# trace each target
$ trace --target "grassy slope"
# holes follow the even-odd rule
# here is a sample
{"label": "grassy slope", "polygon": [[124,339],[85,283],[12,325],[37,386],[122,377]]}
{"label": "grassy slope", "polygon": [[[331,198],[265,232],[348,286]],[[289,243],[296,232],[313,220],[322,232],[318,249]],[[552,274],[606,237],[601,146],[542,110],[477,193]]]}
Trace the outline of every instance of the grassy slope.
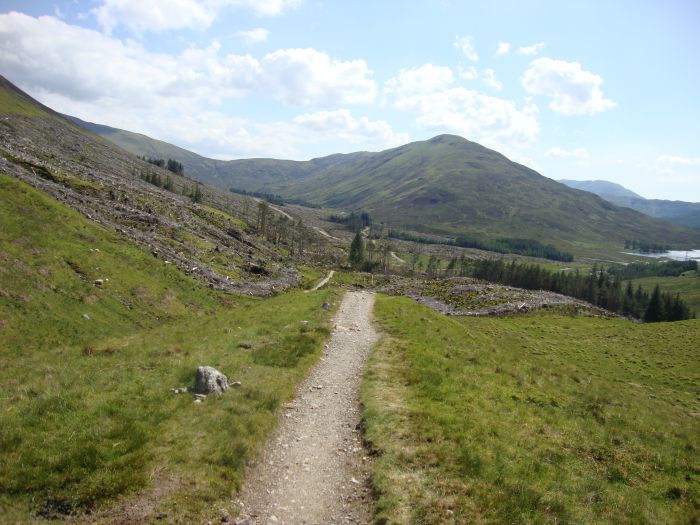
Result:
{"label": "grassy slope", "polygon": [[222,162],[214,159],[209,159],[174,145],[140,134],[103,125],[83,121],[75,117],[66,115],[65,117],[71,121],[110,141],[125,150],[137,156],[154,158],[173,159],[178,161],[187,167],[187,175],[201,180],[205,182],[212,182],[208,179],[216,180],[219,166]]}
{"label": "grassy slope", "polygon": [[472,232],[486,236],[512,236],[532,238],[554,243],[576,253],[591,251],[597,245],[606,245],[610,248],[620,247],[626,238],[659,238],[667,242],[671,239],[700,242],[699,234],[654,220],[628,209],[616,207],[587,192],[576,191],[550,180],[523,166],[513,163],[498,153],[458,137],[442,136],[427,141],[414,143],[368,156],[353,157],[349,162],[337,163],[312,177],[295,183],[281,192],[304,200],[317,201],[329,206],[367,209],[379,218],[395,226],[427,232],[446,233]]}
{"label": "grassy slope", "polygon": [[696,316],[700,316],[700,272],[690,271],[676,277],[649,277],[638,279],[632,281],[634,288],[640,283],[644,289],[650,291],[658,284],[661,290],[673,294],[679,294],[696,313]]}
{"label": "grassy slope", "polygon": [[[24,522],[38,510],[99,508],[139,492],[151,493],[152,514],[167,511],[170,522],[187,523],[220,516],[239,484],[243,468],[276,421],[278,405],[293,395],[295,385],[319,355],[322,341],[327,337],[330,314],[318,306],[325,301],[332,302],[336,291],[324,290],[306,295],[298,290],[265,301],[216,293],[63,206],[17,180],[0,175],[0,337],[0,466],[0,523]],[[195,367],[204,364],[216,366],[243,386],[197,406],[189,395],[172,395],[169,388],[192,385]],[[110,278],[101,288],[93,285],[94,278]]]}
{"label": "grassy slope", "polygon": [[696,229],[700,228],[700,203],[654,199],[646,199],[619,185],[605,181],[583,181],[561,180],[559,181],[573,188],[585,190],[598,195],[611,203],[633,209],[650,216],[667,220],[672,223],[691,227]]}
{"label": "grassy slope", "polygon": [[275,193],[331,207],[368,210],[378,219],[404,229],[443,234],[470,233],[489,237],[506,236],[533,238],[576,253],[596,254],[617,251],[627,239],[637,238],[657,242],[695,245],[700,243],[700,234],[658,221],[626,208],[618,208],[587,192],[575,191],[544,177],[525,167],[511,162],[496,152],[458,137],[446,135],[380,152],[329,156],[306,162],[265,159],[204,162],[178,153],[179,148],[132,133],[102,132],[102,135],[135,153],[176,158],[185,164],[187,173],[214,185]]}
{"label": "grassy slope", "polygon": [[695,343],[700,339],[700,321],[642,326],[624,321],[536,314],[504,319],[444,317],[403,298],[378,298],[375,315],[386,336],[372,356],[363,394],[368,438],[382,452],[374,467],[374,479],[379,493],[377,522],[384,523],[685,523],[700,519],[700,390],[700,364]]}

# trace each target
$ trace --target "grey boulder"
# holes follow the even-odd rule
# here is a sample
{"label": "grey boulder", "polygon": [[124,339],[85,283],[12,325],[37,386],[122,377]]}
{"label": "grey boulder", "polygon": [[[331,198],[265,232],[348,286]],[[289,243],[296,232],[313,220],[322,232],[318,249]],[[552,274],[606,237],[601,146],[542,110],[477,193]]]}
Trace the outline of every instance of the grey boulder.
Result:
{"label": "grey boulder", "polygon": [[205,394],[203,395],[215,394],[219,395],[226,391],[229,386],[227,377],[215,368],[208,366],[199,366],[196,372],[194,392],[198,394]]}

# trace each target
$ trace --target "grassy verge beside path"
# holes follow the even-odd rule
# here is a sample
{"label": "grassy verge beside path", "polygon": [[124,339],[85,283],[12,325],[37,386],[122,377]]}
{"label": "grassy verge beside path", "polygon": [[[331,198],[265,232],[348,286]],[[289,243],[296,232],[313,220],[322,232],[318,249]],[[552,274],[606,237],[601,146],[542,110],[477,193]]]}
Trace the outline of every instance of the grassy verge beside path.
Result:
{"label": "grassy verge beside path", "polygon": [[[219,519],[223,511],[231,511],[231,499],[240,484],[243,471],[277,421],[279,405],[292,398],[297,385],[321,354],[323,342],[328,338],[333,311],[320,308],[323,303],[337,304],[341,291],[326,288],[309,294],[297,289],[266,300],[216,292],[32,188],[0,174],[0,415],[0,523],[23,523],[76,514],[91,523],[153,522],[162,512],[170,523],[187,524]],[[191,394],[172,394],[171,388],[192,386],[197,365],[212,365],[242,385],[196,405]]]}
{"label": "grassy verge beside path", "polygon": [[496,523],[695,523],[700,517],[700,358],[697,352],[700,321],[643,325],[624,321],[541,313],[505,318],[447,318],[404,298],[379,296],[375,308],[376,319],[385,336],[371,357],[363,393],[367,437],[379,453],[372,476],[378,493],[377,522],[389,524]]}

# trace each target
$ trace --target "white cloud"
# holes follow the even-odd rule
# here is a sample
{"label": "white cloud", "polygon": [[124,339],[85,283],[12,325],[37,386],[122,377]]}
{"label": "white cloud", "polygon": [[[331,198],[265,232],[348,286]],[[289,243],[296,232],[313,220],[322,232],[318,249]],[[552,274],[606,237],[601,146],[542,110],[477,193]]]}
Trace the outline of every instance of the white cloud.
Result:
{"label": "white cloud", "polygon": [[459,75],[460,78],[466,80],[473,80],[477,78],[478,78],[478,73],[477,69],[473,66],[471,66],[466,70],[464,70],[460,68]]}
{"label": "white cloud", "polygon": [[166,30],[187,28],[196,29],[201,29],[209,27],[221,9],[228,6],[252,9],[257,15],[272,16],[281,14],[284,10],[298,6],[301,0],[141,0],[104,0],[101,6],[97,7],[93,11],[101,28],[108,33],[117,27],[122,26],[132,31],[140,33],[149,31],[158,32]]}
{"label": "white cloud", "polygon": [[524,55],[528,56],[537,55],[545,46],[544,42],[540,42],[530,46],[520,47],[518,48],[517,53],[520,55]]}
{"label": "white cloud", "polygon": [[403,133],[395,133],[390,125],[386,122],[381,120],[373,121],[365,117],[355,118],[347,108],[330,111],[321,111],[299,115],[293,119],[291,123],[302,129],[307,136],[309,132],[316,134],[318,139],[328,138],[330,136],[356,144],[361,143],[391,147],[407,143],[410,139],[408,135]]}
{"label": "white cloud", "polygon": [[221,55],[217,42],[206,48],[189,48],[177,56],[149,52],[135,42],[123,42],[95,31],[67,24],[53,17],[35,18],[18,13],[0,14],[0,70],[23,86],[39,92],[59,94],[69,99],[97,102],[107,105],[149,107],[155,104],[163,104],[166,99],[196,99],[204,102],[253,93],[271,97],[290,105],[327,107],[334,105],[372,102],[376,94],[376,86],[370,69],[363,60],[340,61],[313,49],[285,49],[270,53],[259,59],[249,55]]}
{"label": "white cloud", "polygon": [[303,2],[300,0],[211,0],[214,5],[218,4],[223,6],[228,5],[232,6],[252,9],[257,14],[263,16],[274,16],[282,14],[284,11],[298,7]]}
{"label": "white cloud", "polygon": [[477,62],[479,59],[479,57],[473,46],[472,41],[471,43],[472,37],[470,36],[462,36],[456,38],[453,45],[463,53],[470,61]]}
{"label": "white cloud", "polygon": [[401,69],[398,75],[385,83],[385,92],[395,94],[402,97],[424,93],[429,93],[445,89],[454,82],[454,76],[452,71],[449,67],[437,66],[429,63],[422,66],[409,69]]}
{"label": "white cloud", "polygon": [[283,49],[266,55],[260,62],[263,72],[262,87],[274,94],[277,99],[287,104],[307,106],[315,105],[328,106],[340,104],[371,103],[376,97],[376,84],[371,78],[373,73],[364,60],[343,61],[330,58],[327,54],[308,48],[306,49]]}
{"label": "white cloud", "polygon": [[522,77],[522,83],[527,92],[534,95],[542,95],[552,98],[549,106],[552,110],[565,115],[592,115],[617,106],[614,102],[604,97],[600,87],[603,81],[602,77],[593,73],[583,70],[578,62],[569,62],[542,57],[533,61]]}
{"label": "white cloud", "polygon": [[[205,155],[226,158],[257,156],[301,157],[300,148],[307,148],[325,142],[338,151],[345,145],[362,144],[378,148],[394,146],[409,140],[407,135],[395,132],[387,122],[353,115],[349,109],[335,110],[340,105],[372,101],[376,94],[376,86],[367,64],[360,60],[338,60],[313,49],[284,49],[259,57],[223,53],[217,42],[203,48],[191,47],[177,55],[150,52],[137,42],[124,42],[96,31],[69,25],[53,17],[36,18],[16,13],[0,14],[0,71],[48,106],[80,118],[142,133],[186,147]],[[225,114],[212,108],[215,103],[251,94],[288,104],[313,108],[296,119],[263,123]],[[330,106],[334,111],[318,110]]]}
{"label": "white cloud", "polygon": [[256,28],[250,30],[240,31],[235,34],[247,45],[252,45],[257,43],[264,42],[268,38],[270,31],[264,28]]}
{"label": "white cloud", "polygon": [[657,164],[669,165],[686,166],[700,166],[700,158],[692,158],[673,155],[661,155],[657,160]]}
{"label": "white cloud", "polygon": [[[400,89],[404,84],[401,79],[406,77],[406,71],[402,72],[386,84],[392,87],[387,91],[396,95],[392,103],[397,109],[414,113],[417,126],[439,133],[452,132],[515,156],[523,149],[535,141],[539,133],[539,126],[536,115],[538,110],[534,103],[528,103],[520,109],[514,102],[480,93],[463,87],[449,87],[452,77],[443,72],[443,81],[430,86],[426,84],[408,83],[409,86],[421,85],[421,89]],[[425,66],[408,71],[428,71]]]}
{"label": "white cloud", "polygon": [[495,71],[492,69],[486,69],[483,73],[482,78],[485,84],[493,89],[497,91],[501,90],[503,86],[501,82],[496,78]]}
{"label": "white cloud", "polygon": [[500,41],[497,46],[496,55],[499,56],[505,55],[509,53],[511,48],[511,44],[508,42]]}
{"label": "white cloud", "polygon": [[568,149],[557,147],[551,147],[545,154],[546,157],[565,159],[574,161],[577,166],[590,166],[590,154],[583,148]]}
{"label": "white cloud", "polygon": [[121,25],[139,33],[149,31],[159,32],[164,30],[188,28],[202,29],[210,26],[216,16],[213,10],[203,2],[195,0],[169,0],[153,1],[131,0],[105,0],[101,6],[94,9],[93,11],[101,28],[108,33],[117,27]]}

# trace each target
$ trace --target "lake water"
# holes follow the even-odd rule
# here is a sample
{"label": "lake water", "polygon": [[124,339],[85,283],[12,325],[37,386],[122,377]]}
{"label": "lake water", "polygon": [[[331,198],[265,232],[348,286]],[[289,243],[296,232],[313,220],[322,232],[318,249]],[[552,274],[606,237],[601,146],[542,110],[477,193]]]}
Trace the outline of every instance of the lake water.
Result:
{"label": "lake water", "polygon": [[666,258],[678,261],[691,260],[700,260],[700,249],[695,249],[693,250],[673,250],[665,252],[655,253],[640,253],[622,252],[626,254],[654,258]]}

